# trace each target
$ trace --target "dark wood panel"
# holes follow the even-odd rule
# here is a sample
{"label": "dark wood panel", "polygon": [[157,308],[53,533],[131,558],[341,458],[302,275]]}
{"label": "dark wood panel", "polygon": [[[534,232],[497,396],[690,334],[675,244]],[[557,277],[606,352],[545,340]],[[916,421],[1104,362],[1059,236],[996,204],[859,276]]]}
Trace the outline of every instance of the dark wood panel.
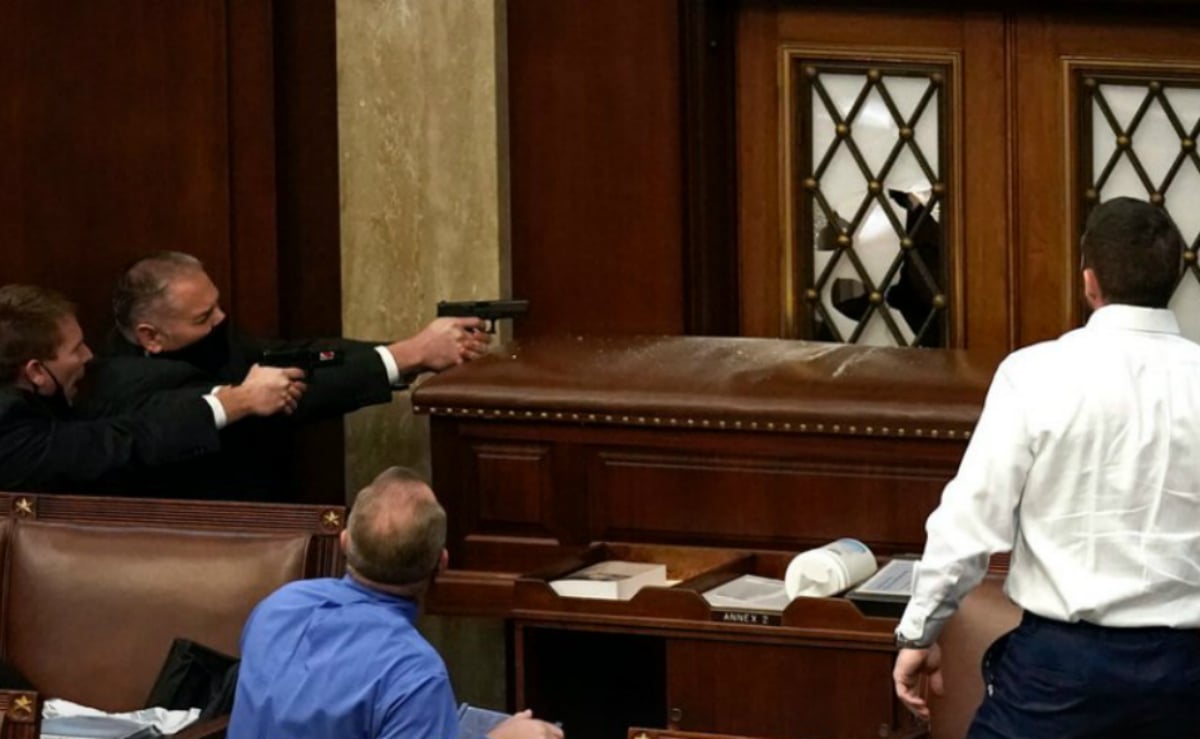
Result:
{"label": "dark wood panel", "polygon": [[865,650],[800,647],[785,648],[773,645],[678,639],[667,642],[668,705],[677,728],[768,737],[824,737],[828,739],[858,739],[890,735],[894,724],[894,712],[890,677],[893,655],[890,650]]}
{"label": "dark wood panel", "polygon": [[263,0],[228,0],[228,104],[230,167],[229,176],[230,208],[229,241],[233,271],[231,277],[232,290],[227,306],[240,328],[254,334],[270,336],[278,335],[280,329],[278,256],[275,189],[274,88],[272,18],[270,3]]}
{"label": "dark wood panel", "polygon": [[[334,0],[273,3],[275,95],[274,100],[276,168],[275,188],[278,229],[278,286],[279,334],[286,338],[341,335],[340,213],[338,164],[336,14]],[[338,502],[346,500],[344,424],[340,417],[305,426],[297,433],[293,485],[305,502]]]}
{"label": "dark wood panel", "polygon": [[80,301],[84,329],[96,342],[112,324],[109,302],[112,283],[123,264],[149,251],[170,248],[193,252],[206,261],[219,287],[228,295],[232,282],[230,197],[231,158],[229,13],[225,0],[166,3],[149,0],[97,0],[93,2],[47,3],[36,0],[14,0],[0,5],[0,91],[4,91],[0,105],[0,180],[6,196],[0,201],[0,234],[6,262],[2,281],[28,281],[56,287]]}
{"label": "dark wood panel", "polygon": [[275,91],[274,102],[276,169],[275,187],[278,217],[280,334],[285,337],[334,336],[341,334],[341,286],[337,87],[336,11],[334,0],[307,0],[303,2],[273,2]]}
{"label": "dark wood panel", "polygon": [[481,444],[475,447],[477,486],[479,493],[479,521],[482,530],[502,530],[506,527],[518,526],[527,530],[532,525],[542,530],[540,523],[545,515],[544,502],[550,496],[552,488],[548,458],[549,448],[545,445],[520,446],[516,445]]}
{"label": "dark wood panel", "polygon": [[513,0],[507,5],[513,294],[532,300],[530,314],[514,326],[518,336],[564,332],[607,333],[682,333],[684,327],[682,150],[681,59],[678,0]]}
{"label": "dark wood panel", "polygon": [[683,277],[686,306],[686,330],[688,334],[737,336],[740,330],[738,288],[737,214],[735,49],[737,5],[707,0],[681,0],[684,64],[683,95],[684,103],[685,253]]}
{"label": "dark wood panel", "polygon": [[702,455],[664,452],[600,451],[594,459],[589,482],[593,540],[653,541],[799,549],[851,535],[868,543],[876,552],[919,551],[924,541],[924,519],[936,505],[945,484],[953,475],[954,467],[924,464],[914,468],[899,459],[886,466],[871,466],[853,453],[859,448],[853,445],[840,449],[797,443],[794,458],[743,458],[721,453]]}

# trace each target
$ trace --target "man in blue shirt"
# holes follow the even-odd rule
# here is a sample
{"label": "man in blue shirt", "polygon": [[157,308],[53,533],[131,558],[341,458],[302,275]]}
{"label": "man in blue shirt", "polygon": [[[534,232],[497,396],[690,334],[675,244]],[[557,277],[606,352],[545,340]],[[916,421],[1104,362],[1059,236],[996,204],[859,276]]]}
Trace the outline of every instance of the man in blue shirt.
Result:
{"label": "man in blue shirt", "polygon": [[[446,567],[446,515],[430,488],[410,471],[394,467],[383,472],[358,495],[341,540],[349,571],[342,579],[301,580],[285,586],[257,605],[245,628],[241,642],[242,661],[228,737],[240,739],[455,739],[458,721],[455,700],[443,660],[416,630],[417,600],[437,572]],[[562,739],[563,731],[524,712],[501,723],[486,735],[491,739]]]}

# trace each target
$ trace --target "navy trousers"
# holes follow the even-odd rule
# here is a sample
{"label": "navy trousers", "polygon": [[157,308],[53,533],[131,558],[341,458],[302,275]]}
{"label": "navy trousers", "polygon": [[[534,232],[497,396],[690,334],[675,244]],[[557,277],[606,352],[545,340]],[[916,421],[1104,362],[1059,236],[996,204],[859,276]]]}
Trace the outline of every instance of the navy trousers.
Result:
{"label": "navy trousers", "polygon": [[1109,628],[1086,623],[1064,623],[1025,613],[1019,627],[994,643],[985,654],[983,664],[985,696],[968,733],[968,739],[1200,739],[1200,631],[1164,628]]}

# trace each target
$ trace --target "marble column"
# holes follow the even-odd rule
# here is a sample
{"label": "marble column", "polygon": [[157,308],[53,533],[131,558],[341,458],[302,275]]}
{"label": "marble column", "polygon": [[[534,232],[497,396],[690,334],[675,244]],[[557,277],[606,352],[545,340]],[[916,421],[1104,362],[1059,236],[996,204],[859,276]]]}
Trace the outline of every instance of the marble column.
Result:
{"label": "marble column", "polygon": [[[338,0],[337,21],[343,323],[346,336],[384,340],[412,335],[433,318],[438,299],[494,298],[508,294],[508,249],[505,113],[504,0]],[[403,464],[429,474],[428,428],[425,419],[413,416],[406,392],[389,404],[359,411],[346,419],[347,490],[358,490],[386,465]],[[425,619],[423,628],[446,659],[461,699],[504,708],[503,623],[485,620]]]}
{"label": "marble column", "polygon": [[[386,339],[411,335],[433,318],[437,300],[499,297],[507,288],[507,240],[503,110],[503,0],[356,0],[337,2],[343,321],[346,336]],[[347,420],[347,489],[356,490],[387,464],[405,464],[428,472],[428,437],[424,419],[414,419],[403,394],[392,405],[359,412]]]}

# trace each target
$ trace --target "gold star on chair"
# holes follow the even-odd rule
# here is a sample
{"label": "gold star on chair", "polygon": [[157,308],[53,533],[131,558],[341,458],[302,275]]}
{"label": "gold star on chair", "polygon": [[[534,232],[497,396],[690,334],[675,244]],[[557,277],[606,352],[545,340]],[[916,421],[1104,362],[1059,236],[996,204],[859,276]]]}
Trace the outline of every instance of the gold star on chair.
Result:
{"label": "gold star on chair", "polygon": [[22,695],[15,698],[9,709],[8,713],[10,718],[17,721],[25,721],[31,719],[33,714],[33,700],[27,696]]}

